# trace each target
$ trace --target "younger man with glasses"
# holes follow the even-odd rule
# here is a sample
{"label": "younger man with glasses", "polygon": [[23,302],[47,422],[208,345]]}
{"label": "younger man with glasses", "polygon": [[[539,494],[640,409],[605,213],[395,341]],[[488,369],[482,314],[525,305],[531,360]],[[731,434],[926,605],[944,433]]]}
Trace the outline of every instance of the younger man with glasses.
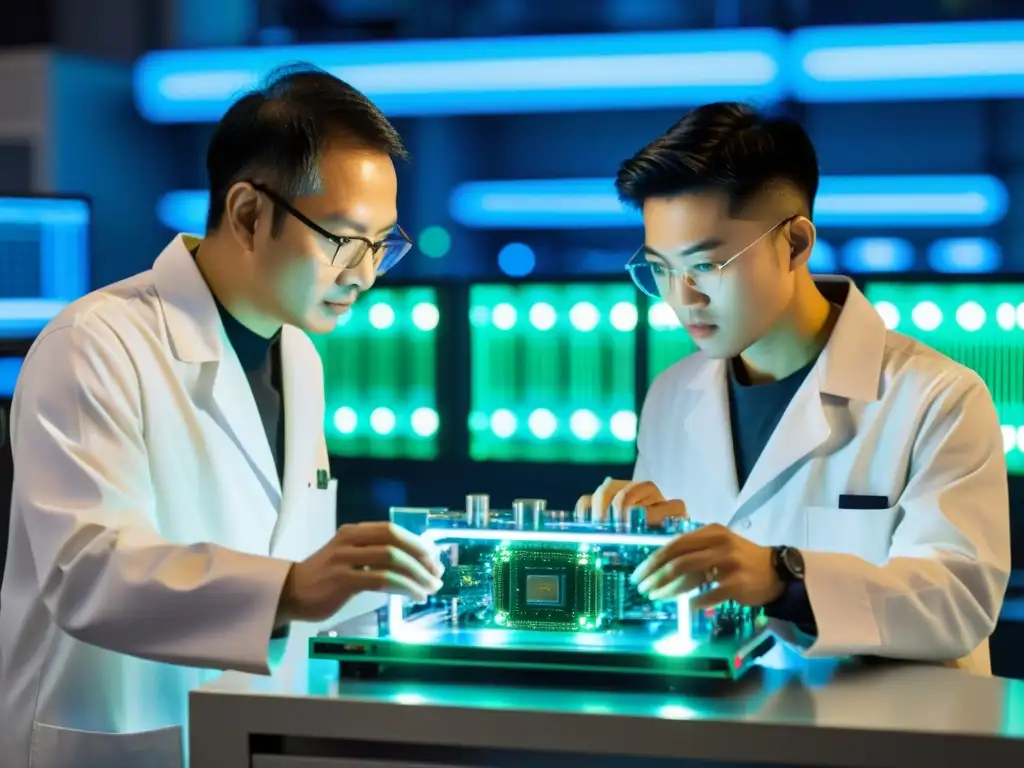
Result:
{"label": "younger man with glasses", "polygon": [[74,302],[42,332],[26,359],[14,397],[12,435],[15,470],[10,543],[0,614],[0,754],[8,768],[141,765],[180,768],[188,691],[222,669],[266,672],[270,637],[294,620],[317,621],[330,617],[359,592],[392,592],[423,599],[439,587],[440,563],[420,540],[383,522],[337,528],[323,430],[324,404],[322,363],[305,332],[328,333],[356,299],[409,250],[410,243],[396,223],[396,177],[393,158],[405,154],[397,133],[367,97],[323,71],[287,70],[231,107],[215,129],[208,153],[210,206],[205,239],[178,235],[146,272]]}
{"label": "younger man with glasses", "polygon": [[765,117],[742,105],[719,103],[695,110],[621,166],[616,183],[621,198],[643,211],[645,243],[626,266],[639,288],[670,305],[700,350],[661,374],[648,393],[639,425],[638,456],[632,481],[609,479],[578,503],[600,519],[643,505],[651,523],[684,516],[710,525],[678,537],[643,564],[633,576],[643,594],[667,599],[709,584],[710,590],[694,600],[697,609],[729,600],[765,608],[780,634],[815,656],[872,655],[942,662],[988,675],[990,667],[987,641],[999,614],[1010,568],[1007,477],[1000,426],[989,392],[977,375],[920,343],[889,330],[849,279],[812,277],[807,266],[817,235],[811,218],[819,180],[815,150],[802,127],[788,120]]}

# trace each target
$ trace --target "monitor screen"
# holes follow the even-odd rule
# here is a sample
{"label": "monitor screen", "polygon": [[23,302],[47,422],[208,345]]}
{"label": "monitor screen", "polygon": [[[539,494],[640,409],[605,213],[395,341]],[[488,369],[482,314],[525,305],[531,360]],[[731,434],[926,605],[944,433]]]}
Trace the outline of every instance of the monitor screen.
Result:
{"label": "monitor screen", "polygon": [[89,289],[89,251],[91,232],[91,211],[89,202],[84,198],[63,197],[12,196],[0,196],[0,339],[22,339],[34,337],[67,303],[85,294]]}
{"label": "monitor screen", "polygon": [[326,409],[325,428],[329,453],[340,456],[378,458],[434,459],[437,455],[439,421],[436,387],[436,336],[440,317],[435,289],[427,287],[377,288],[354,305],[348,314],[342,316],[337,328],[330,334],[312,337],[324,364]]}
{"label": "monitor screen", "polygon": [[476,285],[470,289],[471,384],[470,455],[475,460],[502,461],[549,461],[583,463],[628,463],[634,459],[636,430],[636,364],[635,331],[637,323],[636,290],[627,283],[570,283],[560,284]]}

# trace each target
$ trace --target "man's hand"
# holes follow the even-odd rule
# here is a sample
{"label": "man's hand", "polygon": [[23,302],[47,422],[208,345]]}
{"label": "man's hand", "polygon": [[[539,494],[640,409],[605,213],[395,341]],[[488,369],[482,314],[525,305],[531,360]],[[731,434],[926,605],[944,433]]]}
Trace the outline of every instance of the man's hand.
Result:
{"label": "man's hand", "polygon": [[581,496],[576,505],[576,515],[578,520],[582,511],[587,508],[591,508],[591,519],[596,522],[602,522],[609,519],[616,523],[624,521],[626,514],[631,507],[645,507],[647,525],[658,526],[667,517],[687,518],[685,503],[679,500],[666,500],[655,484],[649,481],[639,482],[607,478],[591,495]]}
{"label": "man's hand", "polygon": [[757,607],[770,603],[783,593],[783,585],[774,568],[771,549],[757,545],[721,525],[714,524],[678,536],[640,565],[631,577],[641,593],[652,599],[667,599],[688,593],[706,583],[717,582],[717,586],[696,597],[690,605],[695,609],[704,609],[732,600],[746,606]]}
{"label": "man's hand", "polygon": [[283,589],[278,616],[280,624],[294,620],[321,621],[333,615],[353,596],[362,592],[380,592],[404,595],[420,602],[440,589],[443,569],[437,554],[425,542],[406,530],[391,523],[375,522],[342,526],[330,542],[306,560],[293,566]]}

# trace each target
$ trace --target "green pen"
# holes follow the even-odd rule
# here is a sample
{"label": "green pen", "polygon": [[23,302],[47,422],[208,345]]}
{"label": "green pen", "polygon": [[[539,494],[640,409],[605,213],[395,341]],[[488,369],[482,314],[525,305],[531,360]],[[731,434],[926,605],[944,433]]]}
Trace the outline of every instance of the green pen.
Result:
{"label": "green pen", "polygon": [[328,488],[329,482],[329,472],[325,469],[317,469],[317,489],[324,490]]}

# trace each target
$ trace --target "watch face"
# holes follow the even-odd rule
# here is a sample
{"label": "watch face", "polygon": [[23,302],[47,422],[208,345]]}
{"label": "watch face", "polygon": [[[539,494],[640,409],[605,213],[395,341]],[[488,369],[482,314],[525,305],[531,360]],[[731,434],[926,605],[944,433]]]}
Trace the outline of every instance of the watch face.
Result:
{"label": "watch face", "polygon": [[781,554],[781,558],[785,567],[796,579],[804,579],[804,560],[801,553],[796,548],[785,548]]}

